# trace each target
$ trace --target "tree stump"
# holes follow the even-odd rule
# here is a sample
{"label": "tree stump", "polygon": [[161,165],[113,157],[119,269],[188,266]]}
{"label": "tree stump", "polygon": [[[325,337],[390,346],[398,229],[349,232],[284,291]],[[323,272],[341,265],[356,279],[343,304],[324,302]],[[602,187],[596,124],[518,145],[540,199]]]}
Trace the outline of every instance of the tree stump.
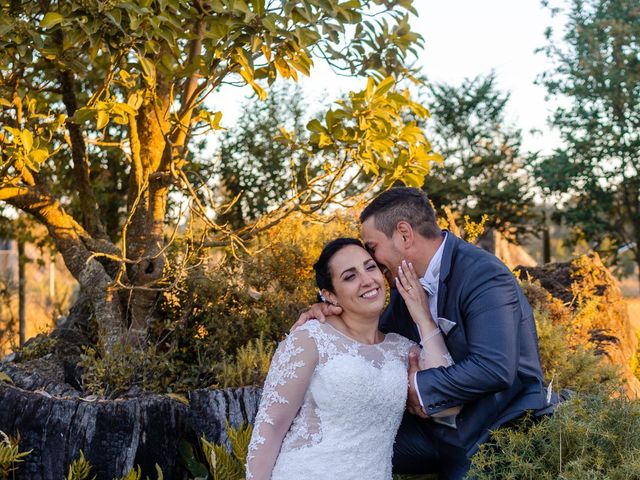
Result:
{"label": "tree stump", "polygon": [[177,446],[182,438],[196,447],[203,433],[209,441],[228,444],[226,422],[236,429],[244,422],[254,422],[261,391],[254,387],[218,390],[202,389],[189,393],[189,405],[165,395],[145,395],[140,397],[111,400],[97,400],[85,399],[69,385],[53,382],[36,373],[25,372],[11,362],[0,362],[0,370],[12,378],[14,385],[0,381],[0,430],[10,435],[20,434],[20,451],[32,450],[15,472],[15,480],[59,480],[66,477],[70,463],[79,457],[81,449],[92,466],[92,474],[99,480],[110,480],[123,476],[136,465],[141,466],[143,477],[156,478],[155,463],[162,468],[165,480],[187,479],[187,471],[181,461]]}

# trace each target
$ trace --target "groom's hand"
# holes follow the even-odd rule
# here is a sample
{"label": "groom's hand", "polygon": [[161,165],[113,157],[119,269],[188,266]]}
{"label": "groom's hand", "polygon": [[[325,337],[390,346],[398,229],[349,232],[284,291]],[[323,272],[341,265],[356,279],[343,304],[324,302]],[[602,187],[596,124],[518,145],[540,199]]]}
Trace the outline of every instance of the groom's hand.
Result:
{"label": "groom's hand", "polygon": [[424,419],[428,418],[428,416],[420,404],[420,400],[416,389],[415,388],[414,379],[416,374],[420,369],[418,355],[417,353],[412,351],[409,355],[409,367],[408,376],[409,380],[408,385],[407,409],[410,413],[418,416]]}
{"label": "groom's hand", "polygon": [[338,315],[342,314],[342,307],[336,306],[326,303],[317,303],[312,305],[309,309],[301,313],[296,322],[291,328],[290,331],[294,330],[309,320],[316,319],[321,322],[325,322],[325,316]]}

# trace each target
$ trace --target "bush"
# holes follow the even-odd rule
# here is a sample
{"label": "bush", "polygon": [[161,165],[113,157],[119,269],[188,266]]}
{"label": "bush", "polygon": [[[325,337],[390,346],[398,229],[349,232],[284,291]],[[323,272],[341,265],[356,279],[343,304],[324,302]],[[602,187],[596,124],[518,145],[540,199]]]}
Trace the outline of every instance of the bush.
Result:
{"label": "bush", "polygon": [[618,367],[605,362],[603,356],[597,355],[596,346],[590,341],[590,337],[577,334],[575,327],[578,318],[582,321],[591,322],[593,316],[598,316],[597,310],[592,309],[592,303],[587,302],[584,308],[571,309],[559,300],[554,298],[536,282],[520,282],[534,310],[539,341],[539,353],[546,384],[553,382],[553,390],[569,389],[580,392],[589,393],[608,391],[619,387],[622,383]]}
{"label": "bush", "polygon": [[229,387],[240,387],[248,385],[262,385],[266,378],[275,349],[274,343],[267,343],[262,337],[251,340],[244,346],[239,349],[234,362],[227,363],[223,365],[222,378],[222,386],[226,388]]}
{"label": "bush", "polygon": [[[115,397],[131,390],[162,392],[184,392],[199,388],[238,385],[244,382],[262,385],[275,343],[283,338],[303,308],[316,301],[312,266],[326,242],[338,236],[357,236],[355,216],[347,213],[334,219],[329,223],[310,222],[301,216],[292,216],[256,239],[246,251],[218,250],[209,255],[195,254],[188,258],[175,259],[167,265],[182,265],[178,270],[166,272],[171,287],[163,294],[160,307],[160,318],[152,323],[147,348],[137,352],[121,347],[113,354],[102,357],[94,350],[87,350],[82,361],[84,387],[89,392]],[[175,252],[185,252],[181,245],[176,245]]]}
{"label": "bush", "polygon": [[591,479],[624,480],[640,479],[640,436],[636,434],[640,429],[640,402],[628,401],[624,397],[610,398],[605,395],[580,395],[560,405],[555,414],[536,422],[529,417],[520,421],[518,425],[511,428],[502,428],[494,432],[490,442],[482,446],[473,458],[470,474],[479,480],[491,479],[544,480],[548,479],[577,480]]}

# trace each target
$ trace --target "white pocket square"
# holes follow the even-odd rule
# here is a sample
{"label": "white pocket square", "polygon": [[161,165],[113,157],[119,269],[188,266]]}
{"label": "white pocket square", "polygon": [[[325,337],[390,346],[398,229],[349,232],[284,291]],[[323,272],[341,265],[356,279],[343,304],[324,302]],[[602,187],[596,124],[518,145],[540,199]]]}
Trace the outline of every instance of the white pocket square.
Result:
{"label": "white pocket square", "polygon": [[443,317],[438,317],[438,325],[441,331],[446,335],[457,325],[457,323],[447,319]]}

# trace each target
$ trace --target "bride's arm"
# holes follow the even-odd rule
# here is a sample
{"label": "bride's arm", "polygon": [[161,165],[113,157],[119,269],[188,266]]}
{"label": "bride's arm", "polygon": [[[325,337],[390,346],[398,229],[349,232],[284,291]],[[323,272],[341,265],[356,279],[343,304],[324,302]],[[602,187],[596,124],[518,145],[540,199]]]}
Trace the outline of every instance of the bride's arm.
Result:
{"label": "bride's arm", "polygon": [[255,421],[247,456],[246,469],[246,478],[254,480],[267,480],[271,478],[272,471],[281,448],[282,442],[303,402],[305,394],[318,361],[318,352],[314,341],[306,330],[298,329],[281,342],[273,357],[263,390],[259,408]]}
{"label": "bride's arm", "polygon": [[451,366],[453,362],[445,343],[440,329],[433,319],[427,301],[427,297],[419,282],[418,277],[412,265],[404,262],[399,269],[396,279],[397,290],[403,298],[411,316],[419,331],[421,350],[419,359],[421,369],[425,369]]}
{"label": "bride's arm", "polygon": [[[419,282],[418,277],[412,265],[404,263],[399,269],[396,283],[398,291],[403,298],[411,316],[418,328],[420,336],[420,348],[416,346],[412,350],[412,354],[418,354],[420,370],[442,367],[448,367],[454,364],[444,340],[441,330],[434,321],[427,303],[427,297]],[[461,409],[460,405],[431,415],[438,418],[449,417],[448,425],[455,424],[452,419]],[[423,408],[422,401],[418,393],[418,398]],[[409,382],[414,382],[415,378],[411,378]]]}

